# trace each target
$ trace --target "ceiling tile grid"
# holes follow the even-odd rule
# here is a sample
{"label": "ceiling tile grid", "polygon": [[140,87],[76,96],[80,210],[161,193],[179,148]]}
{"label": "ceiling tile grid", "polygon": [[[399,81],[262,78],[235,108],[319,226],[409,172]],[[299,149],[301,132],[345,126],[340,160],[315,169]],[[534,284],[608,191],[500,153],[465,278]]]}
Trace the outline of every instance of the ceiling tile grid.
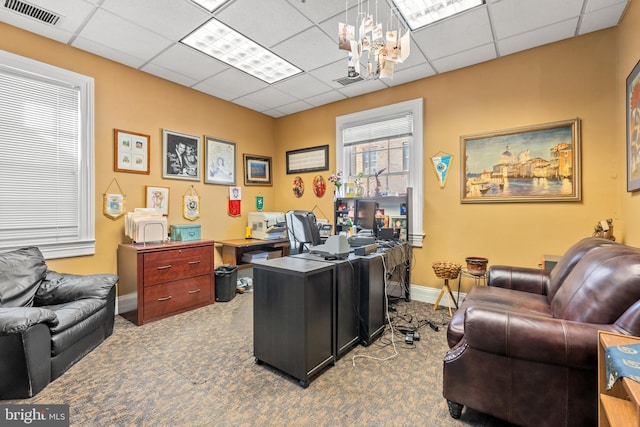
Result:
{"label": "ceiling tile grid", "polygon": [[[338,25],[343,21],[355,26],[357,18],[370,14],[387,29],[406,29],[389,6],[392,0],[284,0],[276,1],[230,0],[212,13],[187,0],[21,0],[62,16],[55,26],[8,9],[3,1],[0,7],[0,21],[66,44],[274,117],[281,117],[311,108],[429,77],[568,38],[616,26],[622,17],[630,0],[486,0],[486,4],[412,32],[410,54],[405,63],[395,63],[393,79],[367,79],[346,85],[335,81],[347,77],[347,52],[338,48]],[[212,18],[216,18],[301,69],[302,73],[271,85],[184,45],[179,41]],[[362,56],[361,71],[366,71],[367,56]]]}

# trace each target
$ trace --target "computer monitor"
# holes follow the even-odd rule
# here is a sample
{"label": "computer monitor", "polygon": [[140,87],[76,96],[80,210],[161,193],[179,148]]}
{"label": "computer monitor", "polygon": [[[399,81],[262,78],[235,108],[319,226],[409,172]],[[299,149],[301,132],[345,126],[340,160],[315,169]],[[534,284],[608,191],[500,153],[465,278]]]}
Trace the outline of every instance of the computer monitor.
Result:
{"label": "computer monitor", "polygon": [[356,199],[355,214],[355,220],[357,227],[361,230],[370,230],[373,235],[377,235],[377,227],[375,215],[377,207],[377,204],[375,200]]}
{"label": "computer monitor", "polygon": [[292,253],[302,253],[305,249],[305,243],[309,246],[316,246],[321,244],[321,240],[318,226],[316,221],[316,217],[314,213],[310,211],[298,210],[294,210],[286,212],[285,217],[289,238],[291,245]]}

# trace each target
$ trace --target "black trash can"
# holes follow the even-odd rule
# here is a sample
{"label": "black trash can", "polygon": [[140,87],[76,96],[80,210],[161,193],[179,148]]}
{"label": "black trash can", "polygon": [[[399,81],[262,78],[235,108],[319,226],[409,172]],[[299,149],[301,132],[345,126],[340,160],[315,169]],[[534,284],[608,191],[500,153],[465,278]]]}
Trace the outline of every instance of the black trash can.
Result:
{"label": "black trash can", "polygon": [[224,265],[216,268],[215,271],[215,301],[222,302],[227,302],[231,300],[235,297],[237,284],[237,266]]}

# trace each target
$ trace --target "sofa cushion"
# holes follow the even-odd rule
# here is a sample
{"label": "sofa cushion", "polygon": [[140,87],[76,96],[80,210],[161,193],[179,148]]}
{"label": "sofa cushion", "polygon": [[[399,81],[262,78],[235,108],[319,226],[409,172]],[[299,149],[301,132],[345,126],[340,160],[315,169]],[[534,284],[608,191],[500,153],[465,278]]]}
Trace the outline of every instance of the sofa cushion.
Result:
{"label": "sofa cushion", "polygon": [[41,280],[45,277],[46,265],[43,255],[37,247],[28,247],[0,254],[0,307],[25,307],[32,306],[34,297]]}
{"label": "sofa cushion", "polygon": [[5,308],[0,308],[0,336],[6,335],[23,333],[32,326],[42,323],[46,323],[49,327],[57,325],[58,321],[57,317],[53,311],[44,308],[30,307],[7,307]]}
{"label": "sofa cushion", "polygon": [[50,328],[53,335],[57,334],[79,323],[101,309],[106,305],[106,300],[102,299],[83,299],[74,301],[68,303],[48,306],[44,307],[55,313],[58,320],[58,324]]}
{"label": "sofa cushion", "polygon": [[612,324],[632,305],[640,299],[640,250],[622,245],[613,245],[595,248],[586,254],[576,265],[557,292],[551,304],[554,317],[578,322],[600,324]]}
{"label": "sofa cushion", "polygon": [[[73,357],[78,360],[98,343],[90,344],[87,348],[87,340],[94,341],[96,337],[100,337],[100,342],[106,338],[104,331],[105,322],[108,316],[108,311],[103,303],[96,311],[74,323],[70,323],[68,328],[62,331],[58,331],[51,336],[51,356],[54,358],[74,347],[82,349],[80,357]],[[104,300],[93,300],[93,302],[102,301],[104,304]],[[92,303],[91,307],[96,307]],[[110,320],[113,321],[113,316]],[[85,344],[80,343],[85,342]]]}
{"label": "sofa cushion", "polygon": [[46,275],[37,290],[34,302],[34,306],[43,306],[59,304],[85,298],[96,298],[105,299],[111,289],[118,280],[118,276],[111,274],[78,275],[70,274],[62,274],[51,270],[47,270]]}
{"label": "sofa cushion", "polygon": [[484,309],[490,309],[505,312],[516,312],[529,314],[546,317],[551,317],[551,308],[547,301],[547,296],[536,294],[495,287],[479,286],[474,286],[467,295],[460,307],[453,316],[447,330],[447,337],[450,348],[460,341],[464,335],[465,325],[464,325],[467,307],[478,307]]}
{"label": "sofa cushion", "polygon": [[568,249],[550,273],[550,277],[547,292],[549,304],[553,299],[557,291],[576,265],[587,253],[596,248],[604,246],[616,245],[620,245],[610,240],[599,238],[588,237],[583,239]]}

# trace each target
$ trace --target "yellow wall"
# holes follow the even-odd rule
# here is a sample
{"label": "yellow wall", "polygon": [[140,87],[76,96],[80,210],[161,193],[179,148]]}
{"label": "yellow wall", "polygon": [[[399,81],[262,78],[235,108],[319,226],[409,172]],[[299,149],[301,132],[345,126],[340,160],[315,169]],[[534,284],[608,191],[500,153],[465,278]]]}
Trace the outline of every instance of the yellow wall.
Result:
{"label": "yellow wall", "polygon": [[[640,5],[631,5],[619,27],[536,48],[489,62],[328,105],[278,119],[274,119],[110,61],[0,23],[0,48],[96,78],[96,229],[97,247],[95,256],[48,261],[53,269],[74,272],[117,272],[116,248],[123,238],[123,220],[112,221],[102,216],[102,194],[115,176],[127,195],[127,208],[144,206],[144,185],[167,186],[171,189],[169,223],[182,223],[180,198],[192,182],[161,179],[161,128],[199,135],[208,135],[237,142],[238,185],[242,184],[242,153],[273,156],[274,187],[243,187],[243,216],[235,219],[226,214],[228,187],[194,183],[202,198],[202,237],[219,240],[243,235],[247,212],[253,210],[256,194],[265,195],[265,210],[313,209],[332,220],[331,184],[324,198],[316,198],[310,186],[315,173],[301,174],[307,187],[303,197],[296,199],[291,190],[293,176],[285,173],[285,152],[297,148],[330,144],[330,170],[322,173],[326,178],[335,168],[335,117],[419,97],[424,97],[425,153],[424,248],[416,248],[412,284],[436,287],[442,285],[431,270],[432,260],[455,260],[463,263],[465,256],[485,256],[494,264],[538,265],[543,254],[560,254],[576,240],[591,234],[597,220],[613,217],[617,239],[640,247],[640,233],[634,223],[640,208],[640,193],[626,193],[624,114],[624,80],[639,58],[636,41],[639,35]],[[460,204],[460,136],[574,118],[582,120],[582,202],[540,203]],[[113,128],[151,134],[151,176],[113,172]],[[440,189],[428,159],[440,151],[454,154],[454,162],[445,189]]]}
{"label": "yellow wall", "polygon": [[[426,235],[423,248],[413,249],[416,261],[412,276],[412,284],[440,287],[442,282],[433,273],[431,263],[436,260],[454,260],[463,263],[466,256],[483,256],[489,258],[491,264],[510,264],[536,267],[544,254],[562,254],[566,248],[581,238],[592,234],[595,223],[602,218],[614,218],[616,237],[624,237],[624,222],[621,218],[618,195],[625,178],[618,147],[621,143],[615,114],[619,99],[616,83],[616,29],[611,29],[556,43],[471,67],[332,104],[278,119],[275,136],[282,151],[306,146],[331,144],[331,170],[335,170],[334,145],[336,116],[420,97],[424,97],[424,231]],[[460,204],[460,136],[464,135],[575,118],[582,120],[582,202],[540,203]],[[308,190],[300,200],[294,200],[290,190],[277,193],[278,208],[320,206],[324,214],[333,215],[330,197],[318,199]],[[454,162],[445,189],[440,189],[428,159],[440,152],[453,153]],[[283,180],[289,185],[292,178],[280,167],[277,176],[278,183]],[[305,174],[302,179],[310,184],[314,174]],[[473,283],[470,279],[463,287],[467,288]]]}
{"label": "yellow wall", "polygon": [[[95,166],[96,252],[95,256],[48,261],[49,267],[55,270],[75,273],[106,272],[117,272],[117,245],[129,241],[123,234],[124,218],[113,221],[102,215],[103,195],[115,176],[126,196],[126,208],[145,207],[145,186],[170,187],[169,225],[191,223],[182,217],[182,196],[192,183],[201,197],[201,218],[192,223],[201,224],[203,238],[218,240],[243,236],[247,220],[247,213],[255,203],[255,196],[260,192],[265,198],[265,210],[275,210],[274,187],[243,187],[242,217],[234,218],[227,215],[226,205],[229,187],[181,180],[162,179],[162,128],[200,136],[207,135],[236,143],[237,168],[236,175],[238,186],[243,183],[242,153],[270,156],[274,153],[274,119],[258,113],[85,52],[0,23],[0,49],[4,50],[90,76],[95,79]],[[113,136],[114,128],[151,135],[150,175],[114,172],[114,149]],[[109,190],[117,191],[115,186]]]}
{"label": "yellow wall", "polygon": [[621,194],[622,216],[628,221],[625,230],[625,242],[633,246],[640,246],[640,228],[637,223],[640,213],[640,191],[626,193],[626,117],[625,105],[626,101],[626,78],[640,59],[640,47],[638,43],[640,36],[640,6],[637,2],[628,7],[623,21],[619,27],[619,53],[616,88],[616,92],[620,97],[617,103],[617,109],[615,119],[616,127],[619,131],[616,147],[617,155],[620,159],[620,173],[623,181],[617,190]]}

